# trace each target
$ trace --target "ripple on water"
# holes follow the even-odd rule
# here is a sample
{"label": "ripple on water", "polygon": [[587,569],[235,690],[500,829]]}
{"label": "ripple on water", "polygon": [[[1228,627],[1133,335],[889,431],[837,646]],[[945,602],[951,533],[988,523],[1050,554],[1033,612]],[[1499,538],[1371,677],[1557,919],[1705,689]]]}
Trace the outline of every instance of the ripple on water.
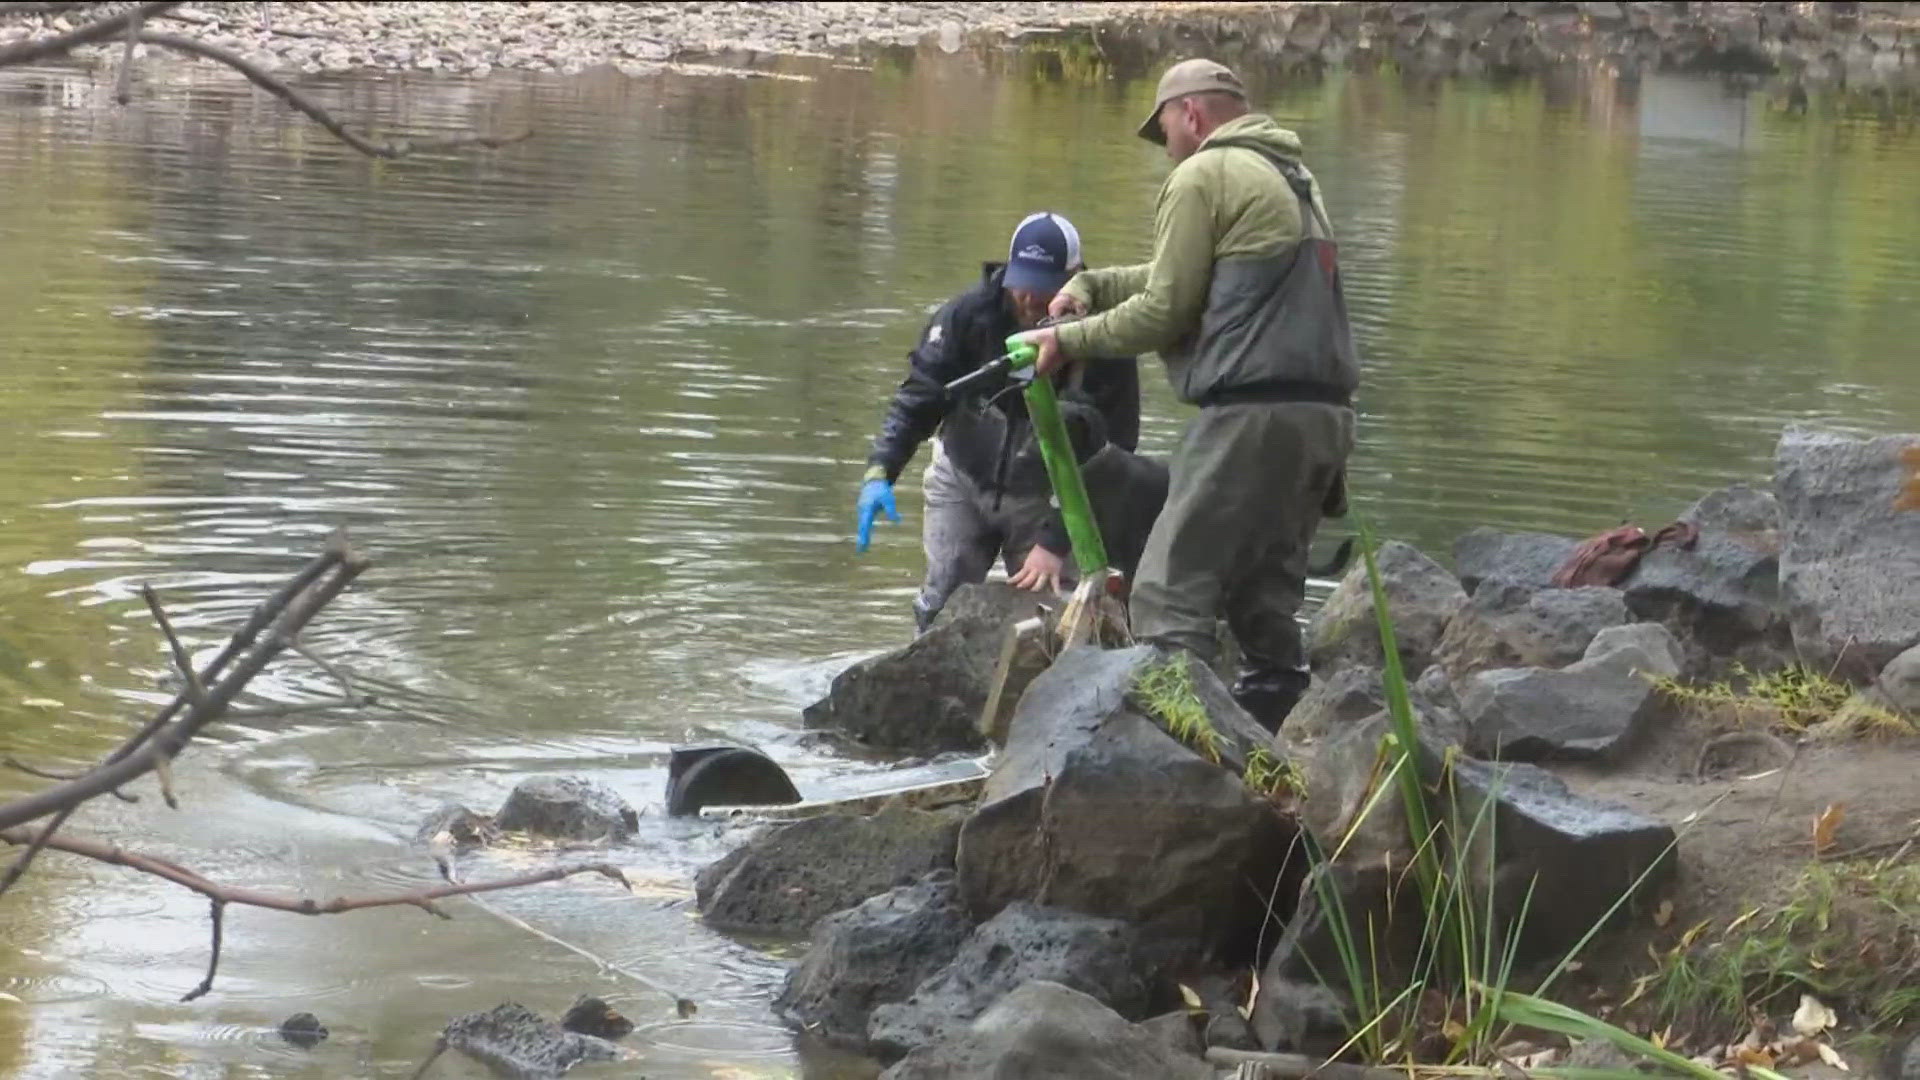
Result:
{"label": "ripple on water", "polygon": [[75,974],[17,975],[0,975],[0,993],[6,993],[27,1004],[54,1004],[78,1002],[98,998],[110,992],[108,984],[101,979]]}
{"label": "ripple on water", "polygon": [[637,1026],[630,1038],[657,1050],[697,1055],[723,1053],[731,1056],[772,1057],[783,1056],[792,1050],[792,1033],[774,1025],[735,1021],[689,1019],[682,1021],[669,1021]]}

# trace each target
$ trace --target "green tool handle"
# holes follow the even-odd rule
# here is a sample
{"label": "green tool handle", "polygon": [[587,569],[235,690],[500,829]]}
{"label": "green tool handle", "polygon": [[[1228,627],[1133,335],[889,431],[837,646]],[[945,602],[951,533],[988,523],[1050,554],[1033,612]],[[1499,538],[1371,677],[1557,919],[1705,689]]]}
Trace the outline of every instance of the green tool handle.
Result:
{"label": "green tool handle", "polygon": [[[1108,569],[1107,556],[1050,379],[1036,375],[1027,385],[1023,395],[1055,496],[1071,541],[1077,570],[1083,580]],[[1038,356],[1036,347],[1008,339],[1008,358],[1015,368],[1031,366]]]}

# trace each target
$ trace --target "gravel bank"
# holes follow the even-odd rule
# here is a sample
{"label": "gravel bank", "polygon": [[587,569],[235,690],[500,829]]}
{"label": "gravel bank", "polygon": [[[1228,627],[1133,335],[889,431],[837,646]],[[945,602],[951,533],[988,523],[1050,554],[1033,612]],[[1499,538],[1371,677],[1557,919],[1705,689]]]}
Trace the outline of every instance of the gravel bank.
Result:
{"label": "gravel bank", "polygon": [[[865,43],[910,43],[933,35],[954,47],[968,34],[1088,24],[1163,9],[1182,9],[1208,5],[1135,3],[915,3],[278,2],[206,2],[182,6],[170,28],[179,31],[183,22],[198,23],[192,33],[276,71],[313,73],[371,69],[484,73],[495,68],[574,72],[606,63],[634,72],[709,53],[739,50],[791,54],[823,54]],[[85,15],[8,18],[0,4],[0,40],[66,28]],[[112,58],[112,49],[87,49],[75,54],[87,59]],[[94,10],[117,10],[129,5],[108,3]]]}

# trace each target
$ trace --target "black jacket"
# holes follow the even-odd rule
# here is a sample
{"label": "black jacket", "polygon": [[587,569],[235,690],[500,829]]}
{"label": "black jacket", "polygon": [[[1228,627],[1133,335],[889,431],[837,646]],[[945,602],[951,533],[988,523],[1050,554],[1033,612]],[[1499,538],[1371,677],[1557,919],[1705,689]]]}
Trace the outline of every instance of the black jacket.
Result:
{"label": "black jacket", "polygon": [[[896,391],[868,460],[896,482],[920,445],[938,428],[945,452],[955,467],[984,490],[1021,496],[1050,492],[1050,484],[1027,414],[1019,383],[1004,375],[970,385],[959,400],[947,400],[943,386],[1004,354],[1006,338],[1022,330],[1002,289],[1003,264],[987,263],[979,284],[948,301],[932,316],[910,356],[910,371]],[[1131,452],[1137,448],[1140,410],[1137,358],[1091,358],[1071,377],[1055,374],[1061,409],[1078,460],[1083,462],[1109,441]],[[1055,554],[1068,555],[1071,544],[1058,514],[1039,542]]]}

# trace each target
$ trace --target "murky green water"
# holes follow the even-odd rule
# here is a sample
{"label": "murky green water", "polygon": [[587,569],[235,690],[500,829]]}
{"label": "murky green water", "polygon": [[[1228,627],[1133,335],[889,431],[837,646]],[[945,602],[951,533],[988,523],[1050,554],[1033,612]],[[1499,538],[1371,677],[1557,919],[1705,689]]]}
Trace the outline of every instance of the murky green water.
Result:
{"label": "murky green water", "polygon": [[[919,567],[917,490],[865,558],[851,551],[852,499],[866,442],[926,309],[970,281],[1023,213],[1053,207],[1076,219],[1095,263],[1140,257],[1162,161],[1128,134],[1151,87],[1043,76],[1029,65],[936,54],[867,70],[797,60],[781,67],[810,80],[676,76],[353,81],[333,88],[349,115],[417,129],[537,130],[505,151],[372,164],[225,80],[170,78],[127,111],[108,107],[111,85],[68,72],[8,73],[0,89],[0,752],[69,766],[105,752],[161,693],[164,653],[136,592],[153,582],[196,647],[210,647],[340,524],[378,563],[318,624],[310,641],[387,694],[383,709],[231,728],[182,762],[183,811],[101,801],[73,826],[181,860],[219,879],[326,896],[426,884],[434,873],[405,837],[443,799],[491,809],[523,775],[562,770],[600,777],[647,811],[642,838],[617,856],[640,885],[636,898],[587,880],[494,897],[493,907],[703,1003],[690,1022],[631,979],[462,903],[450,924],[404,908],[319,919],[235,909],[216,991],[179,1005],[205,969],[204,902],[141,877],[56,856],[2,904],[0,1070],[11,1076],[406,1076],[450,1015],[512,999],[550,1013],[596,991],[637,1019],[641,1064],[597,1072],[671,1078],[797,1075],[797,1057],[765,1006],[784,961],[704,929],[688,903],[691,872],[730,843],[716,828],[660,820],[665,750],[693,734],[760,741],[818,792],[874,771],[802,739],[796,713],[849,658],[905,640]],[[1354,496],[1383,531],[1438,551],[1474,523],[1588,533],[1629,518],[1659,524],[1712,485],[1764,475],[1777,429],[1794,418],[1877,432],[1919,425],[1920,137],[1897,121],[1783,113],[1770,99],[1685,80],[1415,85],[1376,75],[1262,88],[1264,101],[1301,131],[1331,200],[1368,367]],[[264,1030],[303,1008],[320,1014],[334,1037],[307,1055]],[[257,687],[279,701],[328,692],[318,672],[289,660]],[[1181,417],[1153,379],[1146,444],[1164,452]],[[36,782],[0,773],[0,796]],[[444,1058],[435,1075],[479,1075]]]}

